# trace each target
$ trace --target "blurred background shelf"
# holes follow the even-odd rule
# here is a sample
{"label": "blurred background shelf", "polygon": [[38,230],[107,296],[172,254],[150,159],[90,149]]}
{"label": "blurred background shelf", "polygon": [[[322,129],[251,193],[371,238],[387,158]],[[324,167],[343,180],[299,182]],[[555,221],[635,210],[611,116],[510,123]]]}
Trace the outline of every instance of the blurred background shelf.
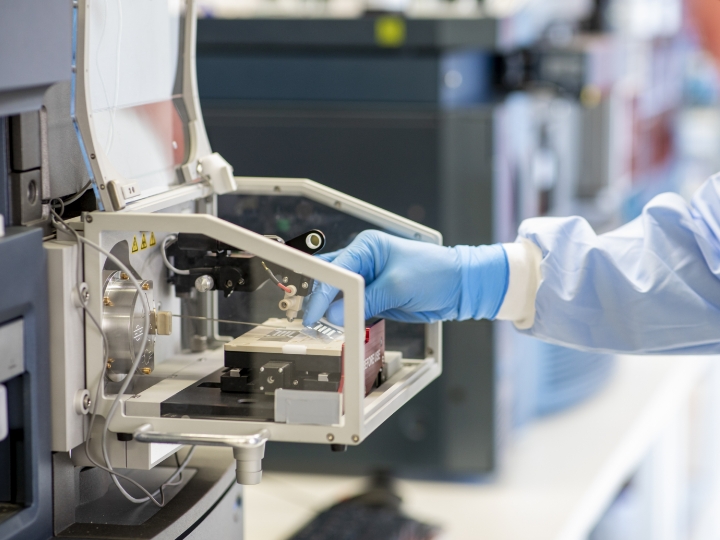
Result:
{"label": "blurred background shelf", "polygon": [[[405,509],[412,517],[441,526],[448,540],[478,539],[495,540],[530,538],[535,540],[664,539],[717,537],[713,508],[715,496],[703,497],[703,503],[692,503],[689,495],[699,496],[698,471],[705,481],[717,485],[717,467],[696,458],[697,433],[719,432],[716,398],[703,390],[718,380],[714,357],[644,357],[620,356],[611,383],[592,399],[570,410],[535,421],[509,446],[504,465],[490,483],[470,484],[401,480],[398,485]],[[266,473],[262,484],[246,489],[244,502],[247,513],[246,535],[249,540],[284,540],[326,506],[360,491],[365,481],[359,477]],[[702,452],[713,454],[718,445],[714,440],[702,440]]]}

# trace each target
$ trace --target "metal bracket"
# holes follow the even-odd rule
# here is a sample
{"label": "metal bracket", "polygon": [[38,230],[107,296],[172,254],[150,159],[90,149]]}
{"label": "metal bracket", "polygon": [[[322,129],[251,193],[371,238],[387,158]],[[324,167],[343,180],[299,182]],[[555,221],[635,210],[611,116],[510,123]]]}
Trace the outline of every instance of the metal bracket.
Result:
{"label": "metal bracket", "polygon": [[231,447],[237,464],[236,475],[237,483],[244,485],[254,485],[259,484],[262,476],[262,460],[264,456],[265,446],[270,433],[264,429],[255,434],[249,435],[180,434],[153,432],[151,424],[145,424],[135,431],[134,438],[137,442],[152,443],[162,443],[209,446],[222,446]]}

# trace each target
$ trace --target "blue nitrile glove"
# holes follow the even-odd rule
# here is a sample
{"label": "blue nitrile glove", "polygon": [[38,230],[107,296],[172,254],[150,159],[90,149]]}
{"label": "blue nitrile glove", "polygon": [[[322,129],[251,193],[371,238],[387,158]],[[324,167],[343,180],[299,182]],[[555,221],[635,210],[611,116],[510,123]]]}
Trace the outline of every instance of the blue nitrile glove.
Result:
{"label": "blue nitrile glove", "polygon": [[[490,319],[495,317],[504,299],[507,290],[509,273],[507,257],[501,245],[445,247],[401,238],[374,230],[367,230],[360,233],[346,249],[319,256],[338,266],[359,274],[365,279],[365,319],[377,316],[405,322],[424,323],[443,320]],[[305,308],[304,325],[315,324],[325,313],[330,323],[343,325],[343,299],[334,301],[339,289],[317,281],[316,289],[308,299]]]}

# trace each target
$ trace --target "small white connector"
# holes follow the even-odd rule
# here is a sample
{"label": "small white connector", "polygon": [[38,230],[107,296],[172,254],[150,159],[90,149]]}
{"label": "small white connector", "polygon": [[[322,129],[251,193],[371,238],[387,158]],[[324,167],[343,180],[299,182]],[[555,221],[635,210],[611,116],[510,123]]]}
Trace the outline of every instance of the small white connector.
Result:
{"label": "small white connector", "polygon": [[299,311],[302,309],[303,297],[297,296],[297,288],[293,285],[289,285],[290,292],[286,292],[284,298],[279,303],[279,308],[285,312],[288,321],[292,322],[297,316]]}

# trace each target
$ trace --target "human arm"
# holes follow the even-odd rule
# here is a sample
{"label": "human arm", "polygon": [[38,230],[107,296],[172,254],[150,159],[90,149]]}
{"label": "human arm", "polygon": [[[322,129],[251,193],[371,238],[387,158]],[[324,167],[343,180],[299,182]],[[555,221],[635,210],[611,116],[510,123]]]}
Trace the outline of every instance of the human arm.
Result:
{"label": "human arm", "polygon": [[[378,231],[368,230],[359,234],[346,249],[319,257],[361,275],[365,281],[365,318],[377,316],[407,322],[432,322],[441,320],[478,318],[493,318],[500,307],[508,284],[508,264],[504,249],[500,246],[463,246],[447,247],[405,239]],[[304,324],[312,324],[325,314],[331,322],[342,325],[343,311],[343,300],[335,300],[338,290],[320,282],[305,306]]]}
{"label": "human arm", "polygon": [[510,275],[521,273],[536,275],[537,288],[520,294],[510,278],[508,297],[515,295],[525,307],[523,313],[516,313],[516,325],[524,332],[550,342],[591,350],[642,353],[720,353],[720,174],[705,182],[689,205],[678,195],[667,193],[654,198],[644,209],[641,216],[617,230],[597,236],[584,219],[578,218],[538,218],[527,220],[520,226],[518,248],[531,255],[509,260]]}

